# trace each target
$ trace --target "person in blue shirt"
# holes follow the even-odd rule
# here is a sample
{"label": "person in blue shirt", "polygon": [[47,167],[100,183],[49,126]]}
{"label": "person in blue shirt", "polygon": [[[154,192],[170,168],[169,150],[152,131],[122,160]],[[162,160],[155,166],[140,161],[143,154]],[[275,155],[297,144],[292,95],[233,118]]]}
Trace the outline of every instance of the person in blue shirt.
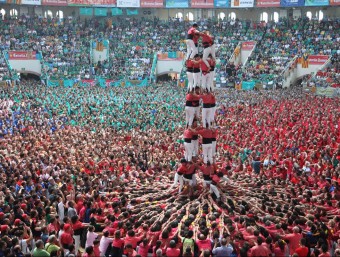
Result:
{"label": "person in blue shirt", "polygon": [[231,257],[231,256],[233,252],[233,248],[229,243],[229,239],[223,238],[222,238],[221,242],[221,246],[217,247],[218,243],[218,239],[215,239],[215,243],[212,252],[215,257]]}

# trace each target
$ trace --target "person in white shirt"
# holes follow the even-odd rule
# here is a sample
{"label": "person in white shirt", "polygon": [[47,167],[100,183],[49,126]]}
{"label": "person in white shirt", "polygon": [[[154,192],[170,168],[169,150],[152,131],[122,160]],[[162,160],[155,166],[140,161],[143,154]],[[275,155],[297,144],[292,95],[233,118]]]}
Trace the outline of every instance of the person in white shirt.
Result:
{"label": "person in white shirt", "polygon": [[64,219],[65,211],[64,205],[63,201],[61,197],[59,197],[58,202],[58,212],[59,220],[63,220]]}
{"label": "person in white shirt", "polygon": [[86,249],[89,246],[93,246],[94,239],[95,240],[98,236],[98,234],[94,232],[94,226],[89,226],[88,229],[86,242],[85,247]]}
{"label": "person in white shirt", "polygon": [[103,234],[103,235],[100,240],[100,242],[99,249],[102,254],[102,255],[106,255],[105,254],[109,246],[113,241],[113,238],[109,238],[109,231],[105,231]]}

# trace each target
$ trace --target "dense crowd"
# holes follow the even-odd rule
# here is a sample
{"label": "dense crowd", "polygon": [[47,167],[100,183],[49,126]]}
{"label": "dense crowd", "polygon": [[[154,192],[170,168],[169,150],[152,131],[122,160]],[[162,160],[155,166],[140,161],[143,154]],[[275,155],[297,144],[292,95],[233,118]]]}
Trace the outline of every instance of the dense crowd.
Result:
{"label": "dense crowd", "polygon": [[[92,78],[99,76],[114,79],[126,78],[131,79],[141,79],[149,76],[154,53],[162,53],[174,51],[185,51],[185,33],[191,22],[174,19],[164,21],[157,18],[93,19],[82,21],[78,19],[50,19],[23,16],[16,19],[5,19],[2,23],[1,30],[2,36],[0,40],[2,49],[21,50],[34,50],[42,53],[44,67],[43,71],[51,78]],[[252,22],[248,20],[218,20],[206,19],[198,21],[199,28],[203,30],[208,29],[215,38],[217,61],[216,70],[217,80],[226,78],[234,82],[235,76],[230,76],[224,71],[239,41],[257,41],[256,49],[250,57],[245,67],[237,70],[236,76],[245,80],[267,81],[280,80],[282,72],[291,58],[296,55],[311,54],[339,54],[339,42],[338,33],[331,33],[339,29],[338,19],[317,21],[301,18],[296,20],[281,19],[277,22]],[[91,42],[108,38],[110,51],[108,61],[94,62],[89,54]]]}
{"label": "dense crowd", "polygon": [[[47,87],[35,81],[24,80],[12,87],[5,86],[0,89],[0,256],[43,256],[180,257],[241,257],[276,256],[319,257],[340,256],[340,220],[339,215],[340,187],[340,99],[317,98],[298,89],[263,91],[240,91],[232,89],[209,90],[205,93],[196,89],[191,92],[166,82],[142,87]],[[153,54],[179,50],[185,52],[185,38],[189,23],[185,21],[131,18],[115,20],[44,19],[34,16],[2,21],[0,42],[3,49],[34,50],[42,53],[45,72],[50,76],[90,78],[94,76],[139,79],[150,75]],[[217,77],[242,78],[246,80],[277,79],[292,56],[304,54],[334,54],[326,75],[338,82],[338,63],[339,39],[332,31],[340,29],[337,21],[326,20],[319,22],[302,19],[293,22],[282,19],[277,23],[265,22],[198,20],[200,31],[207,30],[213,35],[217,51],[216,66]],[[205,102],[206,95],[213,95],[215,116],[209,119],[216,132],[216,152],[211,160],[205,156],[204,149],[200,147],[188,159],[187,142],[183,130],[196,123],[200,129],[206,126],[203,109],[213,106]],[[257,46],[245,68],[236,67],[224,69],[239,41],[257,40]],[[108,61],[93,63],[88,54],[91,40],[108,37],[112,50]],[[197,107],[196,117],[188,123],[186,94],[203,99]],[[194,171],[195,182],[180,174],[184,170]],[[212,180],[209,191],[206,181],[208,175]],[[178,185],[178,176],[185,177]]]}
{"label": "dense crowd", "polygon": [[334,256],[340,252],[338,207],[339,203],[340,135],[339,99],[316,98],[297,89],[270,91],[252,91],[218,90],[214,92],[217,102],[216,119],[218,130],[217,151],[213,165],[215,174],[224,178],[216,185],[221,195],[219,199],[205,189],[201,174],[202,163],[201,152],[191,160],[196,167],[197,183],[190,195],[186,184],[180,196],[173,179],[184,153],[183,132],[185,90],[164,83],[143,88],[74,88],[61,92],[56,88],[49,88],[30,81],[24,81],[15,88],[4,88],[1,92],[1,128],[0,155],[1,161],[0,238],[0,256],[75,256],[83,252],[83,256],[164,256],[271,256],[305,256],[306,251],[315,256]]}

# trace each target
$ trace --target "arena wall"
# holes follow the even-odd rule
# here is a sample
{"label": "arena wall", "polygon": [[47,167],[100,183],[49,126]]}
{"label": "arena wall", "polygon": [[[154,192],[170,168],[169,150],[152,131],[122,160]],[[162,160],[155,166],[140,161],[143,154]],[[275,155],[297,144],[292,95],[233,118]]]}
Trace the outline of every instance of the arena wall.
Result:
{"label": "arena wall", "polygon": [[[236,18],[245,19],[249,19],[255,21],[261,20],[261,14],[265,11],[268,15],[268,21],[274,20],[274,14],[275,12],[279,13],[279,17],[293,17],[297,18],[302,16],[306,16],[306,12],[311,12],[313,18],[319,18],[319,11],[323,12],[324,17],[335,18],[340,16],[340,7],[329,6],[327,7],[312,7],[288,8],[251,8],[237,9],[233,8],[197,9],[190,8],[182,9],[142,9],[141,7],[138,17],[147,17],[151,18],[155,16],[165,20],[171,18],[175,18],[178,13],[181,13],[185,18],[190,13],[192,14],[194,20],[205,18],[219,17],[219,14],[223,13],[228,18],[231,13],[235,13]],[[0,8],[5,10],[6,14],[9,14],[11,9],[16,9],[19,15],[23,14],[44,16],[46,11],[51,11],[54,18],[58,11],[62,11],[64,17],[79,17],[79,7],[59,6],[24,6],[3,4]],[[82,16],[81,19],[90,18],[86,16]],[[128,16],[132,18],[137,16]],[[121,18],[121,16],[117,16],[117,18]]]}

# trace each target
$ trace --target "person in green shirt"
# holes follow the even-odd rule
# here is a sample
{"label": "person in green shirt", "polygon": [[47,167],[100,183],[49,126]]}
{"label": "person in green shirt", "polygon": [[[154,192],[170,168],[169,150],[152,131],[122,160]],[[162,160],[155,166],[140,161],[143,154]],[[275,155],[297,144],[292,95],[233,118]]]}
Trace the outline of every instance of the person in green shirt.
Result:
{"label": "person in green shirt", "polygon": [[33,251],[33,255],[31,256],[36,257],[50,257],[50,253],[45,250],[44,249],[44,244],[42,240],[38,240],[36,243],[36,247]]}
{"label": "person in green shirt", "polygon": [[55,235],[51,235],[48,240],[48,242],[45,246],[45,250],[50,254],[53,252],[57,252],[58,257],[60,254],[60,247],[56,244],[58,240],[57,239]]}

